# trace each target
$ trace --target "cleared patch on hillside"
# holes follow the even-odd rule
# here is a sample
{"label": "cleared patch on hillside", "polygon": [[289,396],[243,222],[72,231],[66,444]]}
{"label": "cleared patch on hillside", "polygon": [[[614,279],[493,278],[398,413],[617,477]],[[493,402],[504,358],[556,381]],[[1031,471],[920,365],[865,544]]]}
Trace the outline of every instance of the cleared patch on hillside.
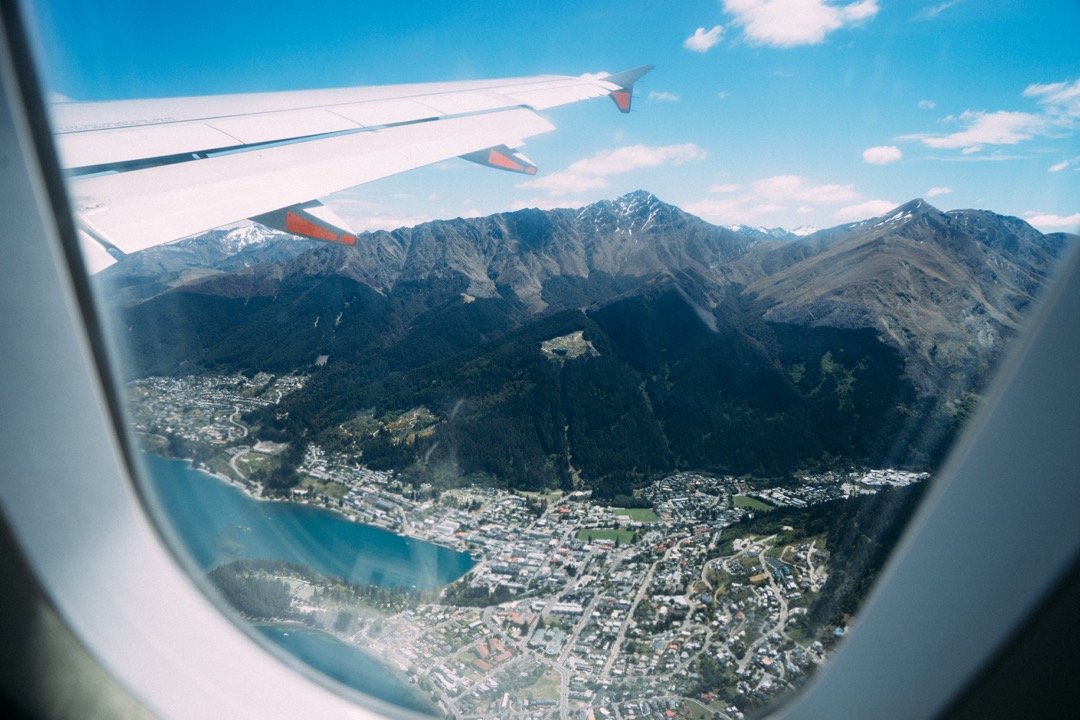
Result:
{"label": "cleared patch on hillside", "polygon": [[587,355],[592,356],[600,355],[591,342],[583,338],[583,330],[575,332],[549,340],[541,342],[541,350],[551,361],[560,363]]}

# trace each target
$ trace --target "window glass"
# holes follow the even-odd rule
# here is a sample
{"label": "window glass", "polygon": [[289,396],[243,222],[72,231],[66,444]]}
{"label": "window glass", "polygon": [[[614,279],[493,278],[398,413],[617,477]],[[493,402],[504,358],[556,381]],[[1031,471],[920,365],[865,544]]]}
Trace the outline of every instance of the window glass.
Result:
{"label": "window glass", "polygon": [[[1079,84],[1072,33],[1080,14],[1071,1],[1027,7],[965,3],[723,1],[661,7],[648,2],[344,4],[157,4],[116,1],[86,5],[43,1],[32,9],[45,89],[76,216],[111,337],[131,431],[159,521],[224,600],[265,638],[338,681],[408,709],[441,716],[622,717],[740,717],[803,683],[845,634],[870,586],[1077,229]],[[535,75],[609,77],[615,101],[547,105],[556,80]],[[295,90],[527,77],[512,89],[449,95],[461,86],[296,95]],[[411,167],[409,157],[469,136],[489,137],[498,157],[471,146]],[[654,64],[634,85],[631,113],[619,115],[631,81],[619,71]],[[225,225],[187,237],[190,216],[221,216]],[[144,199],[135,225],[110,219]],[[371,167],[363,185],[333,183]],[[520,165],[515,176],[479,165]],[[296,199],[293,187],[324,189]]]}

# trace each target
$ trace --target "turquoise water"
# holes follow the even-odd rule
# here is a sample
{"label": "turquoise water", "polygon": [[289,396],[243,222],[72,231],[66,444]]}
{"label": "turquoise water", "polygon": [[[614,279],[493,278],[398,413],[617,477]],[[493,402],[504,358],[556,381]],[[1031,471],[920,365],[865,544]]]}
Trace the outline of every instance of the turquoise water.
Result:
{"label": "turquoise water", "polygon": [[[309,566],[324,575],[343,577],[354,583],[433,589],[459,578],[475,564],[469,555],[419,540],[404,537],[375,527],[354,523],[324,509],[295,503],[257,501],[228,483],[191,467],[190,462],[143,455],[147,478],[172,530],[201,568],[208,569],[241,558],[280,560]],[[362,692],[398,706],[432,714],[436,710],[396,672],[362,650],[321,631],[291,625],[267,624],[255,626],[270,640],[320,672]]]}
{"label": "turquoise water", "polygon": [[281,648],[335,680],[397,706],[428,714],[435,714],[436,709],[395,673],[364,652],[339,640],[333,636],[321,631],[292,625],[270,624],[258,624],[256,629]]}
{"label": "turquoise water", "polygon": [[240,558],[274,559],[306,565],[325,575],[342,577],[354,583],[435,589],[460,577],[475,564],[469,555],[419,540],[404,537],[373,526],[355,523],[324,509],[295,503],[257,501],[239,489],[208,474],[193,469],[188,462],[143,455],[149,479],[173,529],[199,565],[206,569]]}

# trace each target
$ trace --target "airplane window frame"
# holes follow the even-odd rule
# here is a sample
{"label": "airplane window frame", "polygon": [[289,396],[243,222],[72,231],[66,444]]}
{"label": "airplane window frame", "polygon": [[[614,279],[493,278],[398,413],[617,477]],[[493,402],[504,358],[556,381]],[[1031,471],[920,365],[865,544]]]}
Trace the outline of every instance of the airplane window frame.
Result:
{"label": "airplane window frame", "polygon": [[[295,669],[239,628],[193,581],[147,517],[127,460],[116,395],[98,364],[94,320],[87,320],[76,241],[47,129],[14,2],[2,0],[0,70],[4,101],[0,113],[5,261],[0,266],[0,330],[11,360],[0,381],[5,417],[0,453],[6,464],[0,508],[48,600],[101,665],[149,709],[162,717],[261,717],[294,714],[360,718],[413,716],[396,708],[356,704],[356,693],[320,684]],[[1080,386],[1073,369],[1080,366],[1080,249],[1073,247],[999,372],[984,403],[964,433],[875,586],[849,636],[805,688],[768,716],[779,718],[927,718],[939,716],[1007,642],[1072,567],[1080,553],[1079,484],[1073,481],[1080,463]],[[1033,495],[1055,498],[1036,509],[1014,502]],[[995,602],[972,603],[972,598],[992,596]],[[1024,582],[1016,582],[1016,568],[1023,567]]]}
{"label": "airplane window frame", "polygon": [[11,343],[12,352],[0,391],[6,415],[0,449],[7,460],[0,496],[2,515],[46,599],[99,664],[138,701],[158,717],[263,717],[317,715],[330,718],[416,717],[414,713],[395,708],[305,672],[249,635],[191,578],[148,517],[125,455],[124,433],[115,413],[117,405],[94,350],[94,323],[85,316],[86,290],[76,278],[85,277],[65,198],[54,191],[63,184],[51,146],[25,40],[12,4],[2,3],[0,46],[0,131],[3,185],[0,202],[9,219],[4,238],[1,336]]}

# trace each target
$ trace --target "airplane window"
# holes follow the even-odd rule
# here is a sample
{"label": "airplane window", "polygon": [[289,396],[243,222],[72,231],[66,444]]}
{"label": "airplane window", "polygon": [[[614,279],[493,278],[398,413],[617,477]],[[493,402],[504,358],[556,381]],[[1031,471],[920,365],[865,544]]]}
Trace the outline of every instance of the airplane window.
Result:
{"label": "airplane window", "polygon": [[1031,8],[955,2],[729,0],[658,7],[648,3],[397,3],[386,6],[187,3],[165,6],[118,0],[90,5],[45,1],[29,9],[58,153],[109,345],[148,508],[208,587],[264,639],[340,683],[408,711],[436,716],[568,718],[744,717],[804,684],[858,619],[858,609],[1059,260],[1078,239],[1080,91],[1073,38],[1080,7],[1060,0]]}

